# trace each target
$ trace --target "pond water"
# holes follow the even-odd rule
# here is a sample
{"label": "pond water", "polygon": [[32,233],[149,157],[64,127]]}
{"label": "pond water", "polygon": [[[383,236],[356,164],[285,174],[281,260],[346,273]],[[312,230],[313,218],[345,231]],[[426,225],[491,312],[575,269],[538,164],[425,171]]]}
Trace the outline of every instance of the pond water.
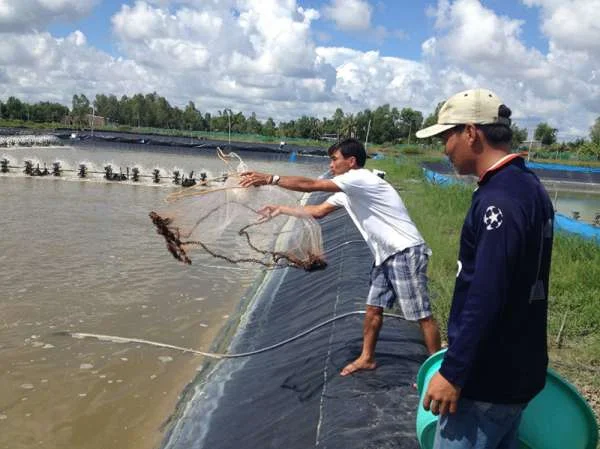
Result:
{"label": "pond water", "polygon": [[[131,145],[82,144],[51,148],[22,148],[0,149],[0,158],[7,158],[12,166],[22,166],[25,160],[50,167],[58,160],[65,171],[61,177],[28,177],[19,169],[0,175],[0,230],[0,286],[0,448],[12,449],[31,448],[59,449],[154,448],[161,443],[166,423],[186,385],[193,380],[201,361],[199,357],[168,349],[74,338],[56,333],[62,331],[96,333],[151,340],[206,351],[223,325],[230,319],[245,292],[261,272],[261,268],[250,264],[235,266],[209,256],[192,266],[182,265],[172,258],[148,217],[148,212],[163,203],[165,196],[176,188],[167,178],[156,184],[144,177],[140,183],[106,181],[101,174],[91,174],[85,179],[77,178],[76,168],[84,162],[90,171],[100,171],[109,163],[116,170],[137,166],[146,175],[157,167],[166,177],[175,170],[218,175],[227,167],[213,153],[171,148],[165,149]],[[327,169],[327,159],[298,157],[294,164],[285,157],[277,158],[251,153],[242,156],[250,168],[285,174],[319,176]]]}
{"label": "pond water", "polygon": [[600,226],[600,193],[584,193],[561,191],[560,192],[549,190],[548,192],[555,206],[555,210],[573,219],[574,215],[578,215],[580,221],[592,224],[596,222]]}

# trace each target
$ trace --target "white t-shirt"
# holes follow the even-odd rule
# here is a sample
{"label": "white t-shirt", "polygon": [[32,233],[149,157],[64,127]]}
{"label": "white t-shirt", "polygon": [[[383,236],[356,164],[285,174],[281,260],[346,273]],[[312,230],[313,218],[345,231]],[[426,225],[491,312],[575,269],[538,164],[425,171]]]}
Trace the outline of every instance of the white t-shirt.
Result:
{"label": "white t-shirt", "polygon": [[379,265],[390,256],[407,248],[423,244],[424,240],[411,219],[401,198],[394,188],[387,182],[367,169],[352,169],[342,175],[336,176],[331,180],[343,191],[334,193],[326,201],[332,205],[345,208],[355,224],[371,250],[375,258],[375,265]]}

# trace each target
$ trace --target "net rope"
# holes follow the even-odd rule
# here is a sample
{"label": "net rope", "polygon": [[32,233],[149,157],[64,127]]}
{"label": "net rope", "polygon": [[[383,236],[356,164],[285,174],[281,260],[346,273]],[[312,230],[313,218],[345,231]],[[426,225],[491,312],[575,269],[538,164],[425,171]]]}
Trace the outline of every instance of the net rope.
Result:
{"label": "net rope", "polygon": [[[169,194],[165,200],[166,206],[149,214],[158,234],[162,235],[169,251],[174,258],[186,264],[192,264],[194,259],[208,255],[234,264],[249,263],[257,264],[267,268],[295,267],[310,271],[326,268],[320,227],[315,219],[297,207],[300,199],[297,193],[272,186],[250,187],[239,187],[239,175],[249,169],[246,163],[234,152],[226,154],[218,148],[217,157],[226,165],[227,173],[222,176]],[[291,216],[282,215],[274,217],[260,211],[267,204],[293,206],[299,212]]]}

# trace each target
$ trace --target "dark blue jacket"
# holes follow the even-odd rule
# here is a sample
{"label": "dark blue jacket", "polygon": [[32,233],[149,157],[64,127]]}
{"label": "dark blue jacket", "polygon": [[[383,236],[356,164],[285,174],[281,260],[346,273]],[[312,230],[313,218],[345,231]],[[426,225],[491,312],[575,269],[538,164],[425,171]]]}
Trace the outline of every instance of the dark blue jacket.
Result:
{"label": "dark blue jacket", "polygon": [[546,191],[535,174],[526,168],[523,159],[518,157],[485,174],[473,196],[471,205],[462,228],[459,255],[459,266],[448,326],[449,347],[439,372],[449,381],[463,388],[461,396],[474,400],[497,403],[526,403],[544,387],[548,360],[546,334],[548,287],[552,247],[554,210]]}

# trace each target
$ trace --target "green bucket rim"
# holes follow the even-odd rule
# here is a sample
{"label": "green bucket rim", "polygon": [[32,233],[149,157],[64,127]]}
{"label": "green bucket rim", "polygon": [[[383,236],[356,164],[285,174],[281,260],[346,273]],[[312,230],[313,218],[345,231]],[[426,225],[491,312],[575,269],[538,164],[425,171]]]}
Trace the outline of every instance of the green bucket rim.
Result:
{"label": "green bucket rim", "polygon": [[[566,386],[566,391],[577,399],[580,404],[583,404],[583,413],[588,425],[587,427],[591,429],[591,433],[589,443],[586,449],[596,449],[598,442],[598,423],[591,407],[587,401],[575,387],[568,381],[561,376],[552,368],[548,367],[547,372],[547,376],[553,378],[564,387]],[[417,389],[421,397],[426,377],[432,366],[440,362],[447,350],[446,347],[428,357],[423,363],[419,369],[417,375]],[[419,407],[422,407],[421,401],[419,401]]]}
{"label": "green bucket rim", "polygon": [[547,369],[547,377],[552,377],[558,381],[563,387],[567,386],[566,391],[579,400],[578,402],[583,405],[583,413],[589,428],[592,429],[593,434],[590,436],[590,440],[587,449],[596,449],[598,442],[598,427],[599,425],[592,409],[588,402],[574,386],[549,366]]}
{"label": "green bucket rim", "polygon": [[436,364],[443,355],[448,350],[445,348],[429,356],[423,363],[419,369],[417,375],[417,389],[419,393],[421,393],[425,382],[425,378],[430,369],[432,365]]}

